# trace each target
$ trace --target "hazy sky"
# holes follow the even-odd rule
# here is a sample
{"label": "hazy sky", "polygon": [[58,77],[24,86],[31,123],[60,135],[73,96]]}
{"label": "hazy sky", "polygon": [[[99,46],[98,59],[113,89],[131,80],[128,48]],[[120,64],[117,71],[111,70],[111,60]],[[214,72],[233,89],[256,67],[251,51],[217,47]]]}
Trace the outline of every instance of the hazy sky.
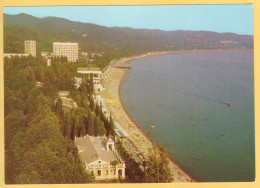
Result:
{"label": "hazy sky", "polygon": [[158,5],[136,6],[56,6],[34,7],[4,7],[4,13],[13,14],[26,13],[38,17],[52,16],[66,18],[73,21],[98,24],[99,25],[111,27],[116,26],[121,27],[144,28],[150,29],[173,30],[201,30],[221,32],[231,32],[241,34],[253,34],[253,5],[247,4],[239,5]]}

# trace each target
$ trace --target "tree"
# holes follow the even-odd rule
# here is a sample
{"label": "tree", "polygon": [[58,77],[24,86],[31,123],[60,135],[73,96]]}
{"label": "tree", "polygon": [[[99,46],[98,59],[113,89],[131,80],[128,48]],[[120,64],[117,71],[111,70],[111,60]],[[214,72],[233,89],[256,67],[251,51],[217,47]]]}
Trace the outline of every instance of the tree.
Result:
{"label": "tree", "polygon": [[26,118],[22,111],[18,110],[14,110],[9,114],[8,115],[5,119],[5,130],[4,128],[5,134],[5,149],[8,149],[10,145],[14,135],[17,133],[20,128],[26,125]]}
{"label": "tree", "polygon": [[168,183],[172,181],[173,179],[170,168],[169,167],[169,163],[168,154],[166,148],[160,144],[158,148],[154,142],[153,144],[153,149],[154,153],[150,153],[150,155],[147,164],[146,162],[147,172],[147,177],[148,182],[155,183],[159,183],[163,182]]}
{"label": "tree", "polygon": [[108,130],[108,136],[114,136],[114,124],[112,116],[110,114],[110,118]]}
{"label": "tree", "polygon": [[55,113],[57,117],[61,120],[62,120],[63,116],[63,109],[61,97],[60,99],[59,97],[56,103],[56,108]]}
{"label": "tree", "polygon": [[107,132],[104,125],[104,122],[100,121],[99,120],[98,131],[98,135],[102,136],[106,135]]}
{"label": "tree", "polygon": [[45,83],[43,88],[42,89],[42,93],[47,96],[51,97],[53,99],[57,97],[58,97],[58,90],[55,84],[47,83]]}
{"label": "tree", "polygon": [[79,136],[85,136],[86,135],[86,131],[85,126],[84,124],[80,124],[80,131]]}
{"label": "tree", "polygon": [[99,121],[99,116],[95,116],[94,121],[94,136],[98,136],[99,134],[98,129],[99,131],[99,123],[100,119]]}
{"label": "tree", "polygon": [[77,116],[73,116],[73,122],[72,120],[73,127],[72,125],[73,129],[74,137],[75,139],[75,136],[79,136],[78,133],[78,117]]}
{"label": "tree", "polygon": [[93,117],[91,112],[89,112],[88,119],[88,135],[93,136],[94,136],[94,126]]}
{"label": "tree", "polygon": [[96,103],[95,112],[96,116],[98,116],[100,112],[100,109],[98,103]]}
{"label": "tree", "polygon": [[[54,99],[57,95],[57,90],[50,95],[48,89],[52,90],[52,87],[40,88],[35,88],[35,77],[40,80],[42,67],[46,73],[44,76],[45,86],[55,86],[60,80],[64,88],[68,81],[71,86],[73,83],[70,79],[72,75],[71,67],[63,63],[68,72],[59,79],[52,67],[45,69],[39,58],[30,57],[26,58],[22,58],[16,57],[10,60],[14,66],[12,68],[8,67],[13,72],[7,71],[5,78],[5,157],[5,183],[12,184],[20,183],[24,184],[31,183],[51,184],[58,183],[87,183],[93,181],[93,176],[86,172],[77,153],[78,151],[74,144],[69,138],[74,139],[79,124],[89,111],[87,107],[76,111],[72,110],[72,115],[63,114],[61,101],[59,100],[56,107],[54,103]],[[58,67],[59,76],[64,72],[62,68]]]}
{"label": "tree", "polygon": [[[100,102],[99,108],[99,112],[100,118],[102,116],[103,112],[102,107],[102,102]],[[99,119],[103,120],[101,118]]]}
{"label": "tree", "polygon": [[93,74],[91,74],[90,77],[90,94],[93,94],[94,92],[94,87]]}
{"label": "tree", "polygon": [[95,105],[93,95],[91,95],[90,98],[90,108],[93,113],[95,109]]}

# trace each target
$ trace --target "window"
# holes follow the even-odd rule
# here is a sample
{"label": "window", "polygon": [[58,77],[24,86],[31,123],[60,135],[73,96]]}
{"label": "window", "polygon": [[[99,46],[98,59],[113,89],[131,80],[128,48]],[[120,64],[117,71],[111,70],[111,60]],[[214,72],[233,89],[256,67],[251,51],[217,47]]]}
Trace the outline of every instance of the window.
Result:
{"label": "window", "polygon": [[103,175],[107,176],[108,174],[108,170],[104,170],[103,173]]}
{"label": "window", "polygon": [[115,170],[111,170],[110,173],[111,175],[115,175]]}

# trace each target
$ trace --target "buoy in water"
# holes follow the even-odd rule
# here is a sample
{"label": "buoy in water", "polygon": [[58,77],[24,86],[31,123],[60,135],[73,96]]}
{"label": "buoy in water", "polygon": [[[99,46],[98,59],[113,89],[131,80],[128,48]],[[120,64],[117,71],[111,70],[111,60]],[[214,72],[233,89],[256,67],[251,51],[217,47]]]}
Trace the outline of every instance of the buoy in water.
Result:
{"label": "buoy in water", "polygon": [[171,105],[171,109],[173,109],[173,105]]}
{"label": "buoy in water", "polygon": [[190,118],[193,120],[194,120],[194,117]]}

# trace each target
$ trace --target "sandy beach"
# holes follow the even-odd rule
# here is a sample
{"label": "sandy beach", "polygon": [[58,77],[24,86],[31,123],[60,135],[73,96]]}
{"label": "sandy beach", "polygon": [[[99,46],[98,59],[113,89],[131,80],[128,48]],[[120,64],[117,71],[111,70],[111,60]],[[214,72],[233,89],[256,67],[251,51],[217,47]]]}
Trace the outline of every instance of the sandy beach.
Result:
{"label": "sandy beach", "polygon": [[[123,105],[120,99],[120,85],[125,73],[125,70],[118,68],[111,67],[105,71],[104,76],[110,77],[109,81],[103,81],[103,85],[105,90],[101,92],[101,96],[106,99],[106,105],[108,109],[112,115],[115,121],[119,123],[131,137],[137,147],[147,156],[149,155],[149,151],[152,147],[152,143],[150,139],[146,136],[139,126],[134,123],[125,110]],[[196,182],[187,174],[175,163],[169,159],[170,161],[170,168],[171,168],[174,180],[173,182]],[[126,57],[124,59],[113,63],[123,62],[121,61],[126,61]],[[137,57],[133,57],[133,59],[139,58],[145,56],[139,56]]]}

